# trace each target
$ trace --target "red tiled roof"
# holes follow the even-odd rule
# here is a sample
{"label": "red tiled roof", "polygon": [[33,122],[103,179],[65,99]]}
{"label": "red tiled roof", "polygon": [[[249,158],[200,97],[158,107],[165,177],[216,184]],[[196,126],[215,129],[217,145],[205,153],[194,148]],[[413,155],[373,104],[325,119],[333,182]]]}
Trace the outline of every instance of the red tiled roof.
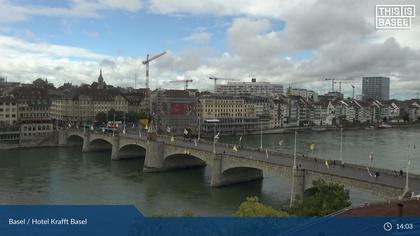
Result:
{"label": "red tiled roof", "polygon": [[395,201],[378,203],[370,204],[358,207],[348,209],[337,213],[336,216],[400,216],[400,207],[401,209],[402,216],[420,216],[420,200],[416,200]]}

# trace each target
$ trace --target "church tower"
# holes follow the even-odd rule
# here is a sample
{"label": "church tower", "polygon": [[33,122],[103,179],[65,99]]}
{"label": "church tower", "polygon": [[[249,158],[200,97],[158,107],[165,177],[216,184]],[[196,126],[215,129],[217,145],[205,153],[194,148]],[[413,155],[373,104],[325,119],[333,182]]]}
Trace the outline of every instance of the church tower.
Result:
{"label": "church tower", "polygon": [[106,86],[106,84],[103,78],[102,73],[102,69],[100,69],[100,74],[98,78],[98,89],[104,89]]}

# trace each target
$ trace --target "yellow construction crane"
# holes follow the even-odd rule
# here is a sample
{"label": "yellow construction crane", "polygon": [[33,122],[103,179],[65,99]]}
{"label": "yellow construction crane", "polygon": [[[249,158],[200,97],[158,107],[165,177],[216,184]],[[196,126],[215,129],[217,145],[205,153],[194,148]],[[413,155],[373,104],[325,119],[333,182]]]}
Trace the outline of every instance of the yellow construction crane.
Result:
{"label": "yellow construction crane", "polygon": [[154,60],[164,55],[165,53],[166,55],[166,51],[161,53],[160,53],[156,55],[152,56],[149,59],[149,54],[147,54],[146,58],[147,59],[142,62],[143,65],[146,65],[146,89],[149,89],[149,63]]}
{"label": "yellow construction crane", "polygon": [[181,82],[185,83],[184,88],[184,90],[187,90],[188,88],[188,83],[193,82],[193,80],[191,79],[186,79],[184,80],[175,80],[170,82],[172,83],[176,83]]}
{"label": "yellow construction crane", "polygon": [[216,90],[217,80],[230,81],[234,81],[238,79],[223,78],[213,77],[209,77],[209,79],[214,80],[214,92],[216,92]]}
{"label": "yellow construction crane", "polygon": [[149,58],[149,54],[147,54],[146,58],[147,59],[142,62],[143,65],[146,65],[146,89],[148,90],[149,94],[148,93],[149,99],[149,120],[148,134],[151,136],[148,136],[148,139],[154,140],[156,138],[153,134],[157,133],[156,132],[153,126],[153,117],[154,115],[152,109],[152,100],[151,93],[149,85],[149,63],[154,60],[166,54],[166,51],[150,57]]}

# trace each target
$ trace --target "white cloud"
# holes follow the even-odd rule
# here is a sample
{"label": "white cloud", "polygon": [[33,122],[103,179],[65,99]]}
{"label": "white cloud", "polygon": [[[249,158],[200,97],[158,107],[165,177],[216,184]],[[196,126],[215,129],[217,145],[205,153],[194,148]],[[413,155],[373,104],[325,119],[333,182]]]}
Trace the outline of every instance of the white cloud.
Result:
{"label": "white cloud", "polygon": [[196,32],[182,39],[185,40],[183,41],[190,42],[196,44],[207,44],[209,43],[211,38],[211,34],[207,32]]}
{"label": "white cloud", "polygon": [[86,35],[93,38],[96,38],[100,36],[100,33],[96,31],[89,31],[85,32]]}
{"label": "white cloud", "polygon": [[[374,4],[386,4],[391,1],[370,0],[364,1],[345,0],[341,1],[331,0],[284,1],[272,0],[261,1],[253,0],[236,0],[226,1],[216,0],[188,1],[150,0],[148,10],[160,14],[174,14],[229,16],[234,17],[226,32],[226,52],[219,52],[212,48],[185,49],[178,53],[171,52],[155,61],[151,65],[151,84],[153,88],[158,80],[158,86],[182,88],[182,84],[177,85],[168,82],[177,78],[191,78],[195,82],[190,86],[212,91],[212,82],[207,77],[214,76],[230,78],[249,79],[249,74],[262,80],[309,88],[325,93],[329,86],[324,77],[348,78],[360,80],[364,75],[380,75],[392,77],[391,85],[394,94],[400,94],[404,91],[420,90],[420,50],[420,17],[416,18],[412,30],[402,31],[375,31],[374,26]],[[138,74],[138,84],[144,85],[144,69],[140,59],[125,57],[114,58],[110,56],[98,54],[89,50],[45,43],[37,43],[0,35],[0,70],[12,78],[25,81],[40,75],[54,79],[58,82],[70,81],[90,83],[96,79],[99,66],[103,66],[106,81],[115,85],[134,86],[134,73]],[[143,7],[140,1],[101,1],[97,0],[87,1],[75,0],[69,8],[51,8],[28,6],[22,8],[7,1],[0,0],[10,8],[8,12],[0,11],[0,20],[19,21],[35,15],[74,15],[88,17],[98,17],[99,11],[111,9],[136,12]],[[211,38],[211,32],[204,28],[182,39],[197,44],[208,44]],[[297,60],[295,54],[311,51],[313,56]],[[351,86],[343,85],[344,92],[351,93]],[[285,23],[284,29],[278,29],[279,20]],[[406,4],[418,1],[409,0]]]}
{"label": "white cloud", "polygon": [[261,1],[259,0],[231,0],[227,1],[223,0],[203,0],[199,1],[181,0],[176,1],[168,0],[150,0],[150,4],[149,8],[152,12],[164,14],[181,14],[200,15],[233,16],[245,15],[250,16],[265,17],[280,18],[283,12],[293,6],[297,6],[301,5],[303,1],[299,0],[293,1],[288,1],[268,0]]}
{"label": "white cloud", "polygon": [[69,0],[69,7],[51,7],[43,5],[27,4],[18,4],[15,2],[7,0],[0,0],[0,23],[12,23],[27,20],[34,16],[64,17],[99,17],[102,15],[100,11],[109,10],[120,10],[132,12],[138,12],[142,7],[142,0]]}
{"label": "white cloud", "polygon": [[272,58],[277,56],[280,53],[282,45],[277,32],[271,30],[271,24],[269,20],[265,19],[255,20],[243,18],[239,18],[234,20],[231,27],[227,31],[227,42],[231,49],[233,49],[234,53],[238,55],[243,59],[255,64],[264,64],[269,62]]}
{"label": "white cloud", "polygon": [[0,35],[0,54],[4,56],[11,57],[15,57],[50,58],[55,58],[70,57],[88,59],[100,59],[106,57],[105,55],[98,54],[85,49],[74,47],[60,45],[50,44],[42,42],[33,42],[27,41],[17,38],[8,36]]}

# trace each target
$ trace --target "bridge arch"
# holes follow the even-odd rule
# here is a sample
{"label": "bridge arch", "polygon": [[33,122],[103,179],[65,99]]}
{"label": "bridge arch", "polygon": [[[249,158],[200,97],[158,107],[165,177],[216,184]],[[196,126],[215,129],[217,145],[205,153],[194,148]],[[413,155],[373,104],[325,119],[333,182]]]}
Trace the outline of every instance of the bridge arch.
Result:
{"label": "bridge arch", "polygon": [[147,146],[141,143],[136,143],[132,142],[134,143],[127,143],[121,144],[120,142],[120,145],[119,149],[122,150],[128,147],[132,147],[135,146],[143,150],[146,150],[147,148]]}
{"label": "bridge arch", "polygon": [[109,140],[102,138],[96,138],[89,140],[89,142],[86,150],[84,151],[108,151],[112,150],[112,142]]}
{"label": "bridge arch", "polygon": [[83,145],[84,137],[78,134],[72,134],[68,136],[66,141],[68,145]]}
{"label": "bridge arch", "polygon": [[142,157],[144,158],[146,154],[146,147],[143,146],[139,144],[131,143],[133,144],[126,144],[122,146],[120,146],[118,154],[118,157],[121,158],[127,159],[128,158],[135,158]]}
{"label": "bridge arch", "polygon": [[235,183],[246,182],[263,179],[263,170],[258,168],[245,166],[237,166],[239,167],[234,167],[226,169],[223,170],[221,177],[221,181],[223,185],[227,185]]}
{"label": "bridge arch", "polygon": [[189,154],[181,153],[173,153],[165,157],[163,163],[164,169],[170,170],[171,169],[182,169],[196,167],[202,167],[207,166],[207,163],[205,159],[201,158],[198,156]]}

